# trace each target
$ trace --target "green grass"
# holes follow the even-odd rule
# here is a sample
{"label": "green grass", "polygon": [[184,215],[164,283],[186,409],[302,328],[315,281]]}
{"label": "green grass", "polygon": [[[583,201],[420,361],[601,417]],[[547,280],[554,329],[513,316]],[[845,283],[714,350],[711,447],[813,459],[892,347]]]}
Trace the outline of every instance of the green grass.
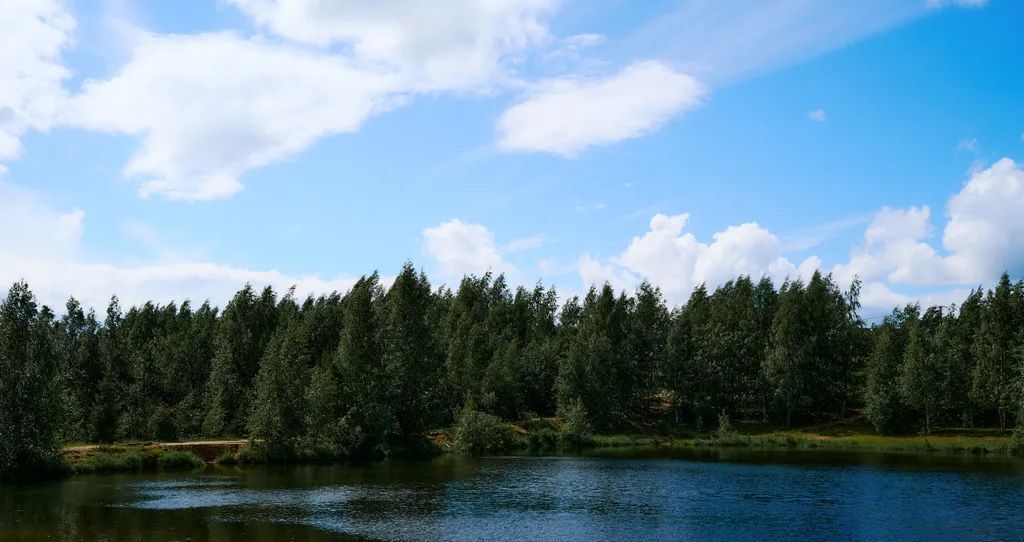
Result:
{"label": "green grass", "polygon": [[239,458],[236,453],[231,451],[225,450],[219,454],[216,458],[214,462],[219,465],[228,466],[237,465],[239,462]]}
{"label": "green grass", "polygon": [[[915,453],[987,454],[991,453],[1004,454],[1010,453],[1009,437],[960,435],[904,436],[893,436],[870,434],[824,435],[810,432],[788,431],[752,435],[736,434],[720,437],[657,440],[634,438],[638,446],[653,444],[673,448],[715,448],[790,449],[811,450],[815,449]],[[618,435],[594,437],[594,442],[597,447],[617,446],[631,438]]]}
{"label": "green grass", "polygon": [[157,468],[161,470],[194,470],[203,468],[206,465],[202,458],[192,452],[186,451],[167,451],[157,456],[156,461]]}
{"label": "green grass", "polygon": [[117,452],[113,451],[99,451],[80,461],[71,462],[71,470],[73,474],[111,473],[141,471],[145,463],[145,453],[134,451]]}
{"label": "green grass", "polygon": [[170,450],[154,447],[126,446],[105,446],[83,456],[72,457],[68,462],[71,474],[83,474],[137,472],[144,470],[191,470],[202,468],[205,464],[202,458],[192,452],[186,451]]}

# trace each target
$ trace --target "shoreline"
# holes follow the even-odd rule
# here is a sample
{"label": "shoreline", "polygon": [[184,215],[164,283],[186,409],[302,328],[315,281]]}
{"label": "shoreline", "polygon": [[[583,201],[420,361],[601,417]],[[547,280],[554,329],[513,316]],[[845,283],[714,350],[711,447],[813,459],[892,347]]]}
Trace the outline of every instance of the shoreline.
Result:
{"label": "shoreline", "polygon": [[[527,439],[528,433],[517,433],[517,439],[508,448],[489,455],[571,455],[585,456],[600,452],[659,451],[769,451],[773,453],[825,451],[851,453],[876,453],[929,456],[1015,457],[1010,448],[1010,437],[964,433],[929,435],[882,435],[862,433],[834,435],[796,430],[751,434],[712,435],[684,438],[667,435],[623,434],[591,435],[582,445],[571,447],[563,446],[529,447]],[[197,469],[210,465],[235,466],[240,464],[238,457],[250,441],[241,439],[219,440],[158,443],[152,442],[118,443],[105,445],[81,444],[64,447],[63,454],[73,475],[140,471],[145,470],[174,471]],[[462,454],[452,443],[451,432],[435,431],[429,436],[441,455]],[[342,461],[298,460],[294,464],[346,463]]]}

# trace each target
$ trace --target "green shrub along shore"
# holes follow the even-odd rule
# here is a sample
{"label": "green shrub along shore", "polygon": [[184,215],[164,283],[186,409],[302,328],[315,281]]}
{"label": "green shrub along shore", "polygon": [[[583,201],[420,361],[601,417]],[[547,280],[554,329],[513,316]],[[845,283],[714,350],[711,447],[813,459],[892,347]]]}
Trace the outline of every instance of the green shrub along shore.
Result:
{"label": "green shrub along shore", "polygon": [[[927,435],[879,435],[858,419],[825,427],[811,427],[800,430],[765,431],[763,427],[756,427],[753,433],[737,431],[726,414],[719,417],[717,429],[700,434],[685,431],[672,435],[642,434],[592,434],[586,420],[578,413],[565,419],[551,418],[535,418],[512,424],[488,413],[465,408],[456,418],[456,424],[449,429],[429,432],[421,455],[449,453],[470,455],[579,453],[610,448],[648,450],[738,448],[756,450],[804,450],[930,454],[1006,455],[1020,453],[1020,446],[1015,437],[1001,436],[995,430],[946,430]],[[158,445],[100,446],[69,454],[67,472],[74,474],[133,472],[146,470],[173,471],[202,469],[206,464],[202,458],[190,451],[168,450]],[[263,443],[250,441],[241,446],[226,445],[210,463],[222,466],[245,466],[278,462],[311,463],[335,462],[347,458],[320,454],[313,450],[299,450],[290,458],[272,457]]]}
{"label": "green shrub along shore", "polygon": [[[513,449],[555,450],[642,443],[683,447],[719,446],[1016,452],[1024,438],[1024,323],[1024,284],[1005,275],[989,289],[974,289],[958,307],[898,307],[880,321],[865,322],[860,316],[859,281],[841,287],[826,273],[777,285],[769,279],[741,276],[712,290],[699,285],[683,305],[673,308],[657,288],[644,281],[630,294],[605,285],[562,300],[552,287],[510,288],[502,275],[466,276],[455,288],[437,287],[408,263],[388,285],[376,273],[361,278],[349,291],[301,299],[246,285],[224,306],[148,302],[123,310],[115,296],[101,317],[70,298],[61,314],[39,304],[26,283],[15,283],[0,303],[0,479],[40,477],[54,472],[189,467],[199,464],[178,454],[71,457],[72,468],[60,456],[68,442],[169,442],[244,439],[253,443],[224,462],[340,461],[435,454],[444,449],[480,455]],[[845,435],[817,429],[849,418],[860,412],[862,424]],[[997,427],[984,436],[968,428],[955,438],[935,430],[940,427]]]}

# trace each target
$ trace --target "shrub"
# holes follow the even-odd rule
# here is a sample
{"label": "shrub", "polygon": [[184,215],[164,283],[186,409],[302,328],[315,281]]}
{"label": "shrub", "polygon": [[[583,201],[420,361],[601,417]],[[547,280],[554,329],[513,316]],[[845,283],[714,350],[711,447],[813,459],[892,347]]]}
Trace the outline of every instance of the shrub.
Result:
{"label": "shrub", "polygon": [[71,465],[72,472],[76,474],[97,473],[128,472],[142,470],[145,462],[143,454],[138,452],[125,452],[121,453],[101,451],[94,454],[81,461]]}
{"label": "shrub", "polygon": [[720,413],[718,418],[719,424],[714,433],[714,438],[721,440],[730,440],[735,438],[737,434],[732,425],[729,416],[725,410],[723,409]]}
{"label": "shrub", "polygon": [[571,448],[578,448],[589,445],[592,441],[591,434],[591,428],[586,410],[581,401],[577,399],[561,409],[560,415],[563,425],[562,439],[564,444]]}
{"label": "shrub", "polygon": [[240,450],[237,456],[237,462],[240,464],[262,464],[267,463],[269,459],[266,446],[262,442],[250,441]]}
{"label": "shrub", "polygon": [[196,470],[204,467],[205,463],[203,459],[194,453],[189,451],[168,451],[158,456],[156,460],[157,467],[162,470]]}
{"label": "shrub", "polygon": [[1017,427],[1012,434],[1008,445],[1010,453],[1017,455],[1024,455],[1024,429]]}
{"label": "shrub", "polygon": [[454,430],[454,437],[455,447],[464,452],[475,455],[500,452],[507,450],[510,444],[510,432],[508,426],[495,416],[466,407],[458,416]]}
{"label": "shrub", "polygon": [[219,465],[223,465],[228,466],[233,465],[237,465],[239,462],[238,456],[233,452],[229,450],[225,450],[219,454],[216,458],[214,462]]}
{"label": "shrub", "polygon": [[526,441],[526,445],[529,450],[534,452],[545,451],[553,451],[558,449],[559,445],[559,433],[548,427],[544,427],[528,434]]}

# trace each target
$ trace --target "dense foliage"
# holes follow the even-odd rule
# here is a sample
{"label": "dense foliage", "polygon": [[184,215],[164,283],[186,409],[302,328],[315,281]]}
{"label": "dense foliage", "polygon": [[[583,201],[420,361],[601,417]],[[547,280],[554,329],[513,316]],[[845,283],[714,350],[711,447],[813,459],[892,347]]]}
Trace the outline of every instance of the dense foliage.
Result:
{"label": "dense foliage", "polygon": [[455,290],[432,288],[426,277],[407,264],[391,285],[383,285],[376,274],[362,278],[349,292],[302,300],[245,285],[221,311],[208,305],[146,303],[123,311],[115,296],[101,319],[71,298],[61,318],[37,303],[25,283],[15,283],[0,306],[0,474],[52,462],[62,442],[106,442],[131,439],[169,440],[202,437],[249,437],[260,442],[269,458],[371,456],[417,446],[429,429],[451,426],[459,418],[463,428],[539,416],[561,416],[579,434],[633,429],[659,411],[667,424],[712,429],[716,420],[759,420],[785,425],[840,418],[860,406],[880,432],[930,430],[940,424],[965,426],[983,422],[1009,429],[1021,407],[1024,359],[1024,284],[1005,277],[990,291],[975,290],[959,307],[902,307],[869,328],[858,316],[859,284],[843,292],[829,276],[816,273],[808,282],[788,281],[778,288],[769,280],[740,277],[712,291],[699,286],[682,308],[668,308],[658,289],[644,282],[631,296],[604,285],[559,305],[555,290],[542,287],[510,289],[502,276],[465,277]]}

